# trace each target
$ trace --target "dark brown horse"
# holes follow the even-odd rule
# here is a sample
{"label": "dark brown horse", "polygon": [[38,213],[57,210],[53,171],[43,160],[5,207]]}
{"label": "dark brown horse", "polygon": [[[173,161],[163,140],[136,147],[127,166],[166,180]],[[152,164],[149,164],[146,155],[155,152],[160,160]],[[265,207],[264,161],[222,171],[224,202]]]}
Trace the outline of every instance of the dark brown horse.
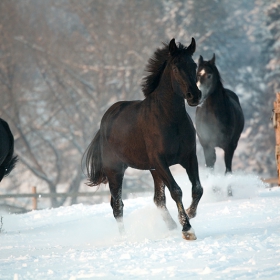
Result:
{"label": "dark brown horse", "polygon": [[206,166],[213,169],[216,159],[215,147],[221,147],[224,151],[224,159],[227,173],[232,171],[232,159],[244,126],[244,118],[242,109],[237,95],[228,89],[224,88],[221,79],[219,72],[215,64],[215,54],[212,59],[208,61],[204,61],[201,55],[199,59],[197,73],[197,84],[202,93],[202,103],[196,110],[196,128],[199,139],[204,151]]}
{"label": "dark brown horse", "polygon": [[[183,237],[188,240],[197,239],[188,220],[195,216],[198,203],[203,193],[199,177],[196,150],[196,133],[192,122],[185,109],[185,99],[191,107],[198,105],[202,94],[198,89],[196,83],[196,65],[192,58],[196,46],[194,38],[187,48],[179,43],[177,47],[174,39],[167,45],[156,51],[147,66],[148,75],[144,80],[142,88],[146,99],[140,101],[121,101],[116,103],[109,108],[102,118],[100,128],[88,148],[86,156],[86,165],[90,186],[95,186],[108,181],[111,194],[111,205],[121,233],[124,231],[123,218],[122,183],[125,170],[129,167],[144,170],[150,170],[153,177],[155,190],[154,197],[155,204],[161,211],[163,217],[169,229],[173,229],[177,226],[166,207],[165,186],[167,186],[177,206],[179,219],[182,226]],[[175,164],[180,164],[185,168],[192,184],[192,202],[186,214],[182,201],[182,191],[172,176],[169,167]]]}
{"label": "dark brown horse", "polygon": [[14,156],[14,138],[8,125],[7,122],[0,118],[0,183],[3,178],[3,177],[8,175],[12,170],[14,168],[17,161],[17,156]]}

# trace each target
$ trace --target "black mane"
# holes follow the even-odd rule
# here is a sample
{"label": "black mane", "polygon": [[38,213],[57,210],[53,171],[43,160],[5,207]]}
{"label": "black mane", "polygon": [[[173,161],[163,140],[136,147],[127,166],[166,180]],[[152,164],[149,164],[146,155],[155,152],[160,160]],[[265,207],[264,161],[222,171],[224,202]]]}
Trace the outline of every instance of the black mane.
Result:
{"label": "black mane", "polygon": [[[167,61],[170,56],[169,51],[169,46],[167,43],[163,43],[164,47],[162,48],[158,48],[153,55],[148,61],[148,63],[145,69],[146,72],[150,73],[150,74],[143,78],[142,86],[142,90],[144,94],[145,98],[146,97],[152,93],[157,87],[159,83],[162,74],[166,66]],[[177,55],[179,54],[183,51],[187,50],[187,47],[180,43],[178,45],[178,50],[176,54]]]}
{"label": "black mane", "polygon": [[223,88],[224,88],[223,83],[223,81],[216,65],[208,65],[213,71],[215,74],[217,78],[217,84]]}

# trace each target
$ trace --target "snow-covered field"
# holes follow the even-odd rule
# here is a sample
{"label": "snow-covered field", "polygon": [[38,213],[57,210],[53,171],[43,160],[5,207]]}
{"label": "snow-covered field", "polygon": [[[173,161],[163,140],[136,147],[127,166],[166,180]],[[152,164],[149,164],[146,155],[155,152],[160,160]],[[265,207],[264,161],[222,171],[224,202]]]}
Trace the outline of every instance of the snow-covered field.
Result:
{"label": "snow-covered field", "polygon": [[[226,176],[220,174],[202,175],[202,181],[205,192],[198,208],[198,216],[190,221],[198,238],[195,242],[181,239],[181,226],[169,233],[153,202],[152,196],[125,200],[124,216],[127,238],[120,238],[116,224],[109,203],[90,206],[81,204],[53,209],[40,210],[18,215],[2,214],[3,219],[2,232],[0,236],[0,279],[100,279],[266,279],[280,279],[280,188],[266,189],[257,176],[241,174]],[[176,175],[176,179],[182,188],[184,195],[184,206],[188,208],[190,201],[190,185],[186,175]],[[167,204],[172,216],[178,223],[176,205],[168,195]],[[229,184],[233,190],[233,197],[227,197],[226,189]],[[212,192],[212,186],[220,187],[220,192]]]}

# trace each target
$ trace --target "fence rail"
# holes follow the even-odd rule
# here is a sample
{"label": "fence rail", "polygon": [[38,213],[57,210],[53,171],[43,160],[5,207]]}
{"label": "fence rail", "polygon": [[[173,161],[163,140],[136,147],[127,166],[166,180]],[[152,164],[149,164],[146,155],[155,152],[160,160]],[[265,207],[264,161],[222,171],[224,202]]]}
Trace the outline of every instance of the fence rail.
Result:
{"label": "fence rail", "polygon": [[[37,193],[37,191],[36,187],[32,187],[32,193],[11,194],[4,194],[0,195],[0,199],[13,198],[32,198],[32,210],[37,210],[38,200],[40,198],[64,197],[83,197],[104,196],[110,196],[110,191],[108,190],[98,190],[94,192],[79,192],[59,193]],[[139,193],[143,192],[147,192],[147,190],[141,189],[128,189],[130,190],[123,189],[122,192],[124,194]]]}
{"label": "fence rail", "polygon": [[[97,195],[103,196],[101,195],[110,195],[110,192],[108,191],[98,191],[97,193],[91,192],[85,192],[65,193],[32,193],[12,194],[6,194],[0,195],[0,199],[3,198],[42,198],[61,197],[89,197]],[[132,193],[134,192],[130,191],[126,193]]]}
{"label": "fence rail", "polygon": [[[32,198],[32,210],[37,210],[38,200],[38,199],[42,198],[63,197],[63,198],[68,197],[84,197],[105,196],[110,196],[110,191],[108,190],[98,190],[94,192],[81,192],[59,193],[38,193],[36,187],[32,187],[32,193],[2,194],[0,196],[0,200],[2,199],[13,198]],[[139,189],[123,189],[122,192],[124,194],[128,194],[146,192],[149,190],[145,189],[141,189],[143,188]],[[265,178],[267,179],[262,178],[262,181],[269,184],[274,186],[278,184],[278,178]],[[151,192],[153,192],[153,189],[151,189]]]}

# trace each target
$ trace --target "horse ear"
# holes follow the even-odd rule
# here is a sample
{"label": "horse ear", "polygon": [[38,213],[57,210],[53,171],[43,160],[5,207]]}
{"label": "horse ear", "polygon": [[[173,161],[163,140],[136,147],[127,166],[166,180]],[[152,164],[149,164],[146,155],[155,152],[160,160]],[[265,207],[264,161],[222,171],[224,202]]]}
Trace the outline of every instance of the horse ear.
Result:
{"label": "horse ear", "polygon": [[211,64],[214,65],[215,65],[215,53],[213,53],[213,56],[211,60],[210,61]]}
{"label": "horse ear", "polygon": [[198,62],[199,65],[203,63],[203,61],[204,61],[202,56],[200,55]]}
{"label": "horse ear", "polygon": [[196,43],[194,38],[193,37],[190,45],[189,45],[187,49],[190,53],[192,56],[194,52],[195,52],[196,48]]}
{"label": "horse ear", "polygon": [[175,54],[178,48],[177,47],[176,42],[175,44],[175,39],[174,38],[170,41],[169,46],[169,51],[171,55],[171,56]]}

